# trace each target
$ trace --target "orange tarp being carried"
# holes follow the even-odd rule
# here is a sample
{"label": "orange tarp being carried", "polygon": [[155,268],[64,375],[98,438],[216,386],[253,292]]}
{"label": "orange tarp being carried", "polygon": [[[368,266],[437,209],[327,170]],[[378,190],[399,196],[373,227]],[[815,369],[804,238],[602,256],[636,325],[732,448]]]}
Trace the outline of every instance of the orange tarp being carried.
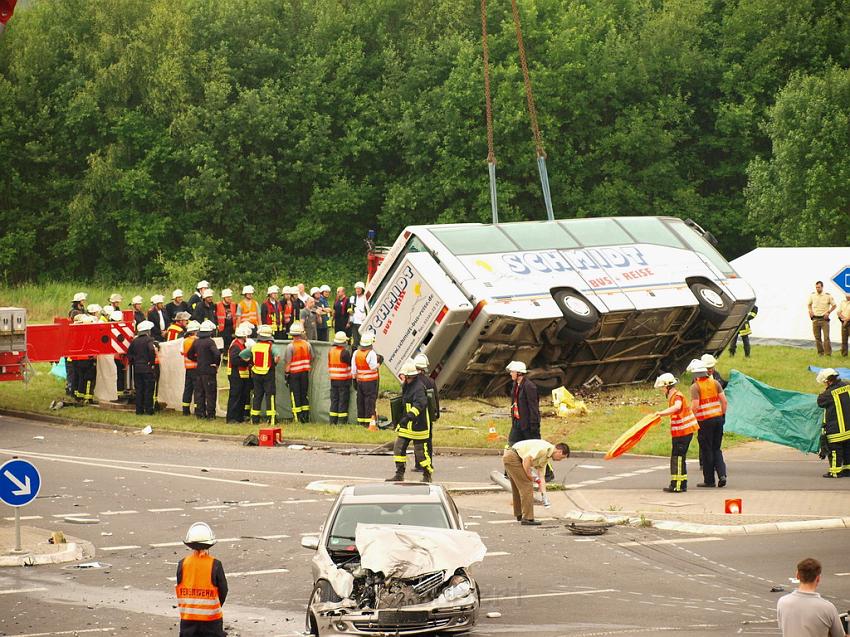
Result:
{"label": "orange tarp being carried", "polygon": [[660,423],[661,417],[654,414],[649,414],[643,418],[621,435],[619,437],[611,447],[605,456],[606,460],[618,457],[635,446],[640,441],[650,428]]}

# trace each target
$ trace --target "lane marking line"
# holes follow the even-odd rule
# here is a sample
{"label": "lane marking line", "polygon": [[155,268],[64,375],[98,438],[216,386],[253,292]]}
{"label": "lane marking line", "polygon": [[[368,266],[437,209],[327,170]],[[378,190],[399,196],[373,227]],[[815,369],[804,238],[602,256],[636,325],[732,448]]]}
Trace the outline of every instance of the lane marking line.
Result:
{"label": "lane marking line", "polygon": [[499,551],[495,551],[493,552],[488,552],[485,554],[485,558],[489,557],[507,556],[511,554],[509,552]]}
{"label": "lane marking line", "polygon": [[227,573],[226,575],[229,577],[239,577],[259,575],[287,573],[290,571],[285,568],[279,568],[277,569],[271,569],[252,571]]}
{"label": "lane marking line", "polygon": [[[31,515],[29,516],[20,516],[20,520],[24,521],[25,520],[31,520],[42,519],[42,516],[38,515]],[[6,517],[2,519],[6,520],[4,521],[14,521],[16,517]]]}
{"label": "lane marking line", "polygon": [[285,534],[282,534],[278,535],[273,535],[259,536],[255,536],[263,540],[267,540],[284,539],[288,538],[291,536]]}
{"label": "lane marking line", "polygon": [[487,598],[481,598],[481,603],[485,602],[511,600],[528,599],[567,596],[579,595],[598,594],[602,593],[619,592],[615,589],[592,589],[590,590],[564,592],[557,592],[536,594],[509,596],[503,596]]}
{"label": "lane marking line", "polygon": [[[849,576],[850,576],[850,572],[843,572],[841,573],[835,573],[834,575],[838,577]],[[24,519],[23,517],[22,519]]]}
{"label": "lane marking line", "polygon": [[271,501],[264,502],[251,502],[241,503],[237,506],[242,507],[250,507],[271,506],[275,504],[275,503]]}
{"label": "lane marking line", "polygon": [[[184,542],[181,541],[177,542],[153,543],[148,545],[152,548],[165,548],[177,546],[183,546]],[[238,537],[234,538],[221,538],[217,539],[217,543],[228,542],[235,542],[240,541],[244,538]]]}
{"label": "lane marking line", "polygon": [[120,545],[118,546],[114,546],[102,547],[98,550],[105,551],[112,551],[131,550],[143,548],[139,545]]}
{"label": "lane marking line", "polygon": [[113,511],[104,511],[100,512],[100,515],[109,516],[120,515],[135,514],[139,512],[135,510],[121,510]]}
{"label": "lane marking line", "polygon": [[627,547],[638,546],[663,545],[689,543],[723,541],[723,537],[711,536],[705,536],[707,537],[669,539],[646,541],[632,541],[616,543],[616,546],[623,546]]}
{"label": "lane marking line", "polygon": [[185,510],[180,507],[171,507],[169,508],[160,508],[148,509],[147,511],[152,513],[175,512],[179,512]]}
{"label": "lane marking line", "polygon": [[194,510],[206,510],[225,509],[230,507],[230,505],[222,504],[216,505],[208,505],[193,507]]}
{"label": "lane marking line", "polygon": [[42,587],[33,587],[31,588],[12,589],[6,590],[0,590],[0,595],[13,594],[21,594],[35,592],[43,592],[49,589]]}

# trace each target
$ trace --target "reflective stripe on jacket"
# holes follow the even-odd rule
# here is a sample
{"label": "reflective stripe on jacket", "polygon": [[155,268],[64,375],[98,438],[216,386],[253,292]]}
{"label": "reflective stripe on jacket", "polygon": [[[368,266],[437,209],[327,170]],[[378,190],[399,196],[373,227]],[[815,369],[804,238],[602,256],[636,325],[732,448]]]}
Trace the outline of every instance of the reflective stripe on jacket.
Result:
{"label": "reflective stripe on jacket", "polygon": [[330,380],[348,381],[352,378],[350,365],[343,362],[341,358],[342,354],[345,350],[345,346],[335,346],[328,352],[328,365]]}
{"label": "reflective stripe on jacket", "polygon": [[698,403],[693,411],[696,418],[700,421],[723,416],[722,406],[720,401],[717,382],[711,377],[695,379],[700,396]]}
{"label": "reflective stripe on jacket", "polygon": [[259,307],[255,299],[250,299],[252,300],[243,299],[238,303],[239,317],[239,321],[246,321],[250,322],[256,327],[259,323]]}
{"label": "reflective stripe on jacket", "polygon": [[208,555],[199,555],[193,554],[183,559],[181,581],[176,584],[176,592],[181,620],[190,621],[214,621],[222,619],[223,615],[219,599],[219,590],[212,582],[212,573],[214,558]]}
{"label": "reflective stripe on jacket", "polygon": [[670,392],[668,399],[668,405],[672,408],[677,400],[681,400],[681,406],[678,411],[671,415],[671,437],[679,437],[694,433],[699,429],[697,421],[683,394],[675,389]]}
{"label": "reflective stripe on jacket", "polygon": [[226,320],[228,314],[227,310],[229,309],[229,314],[232,322],[235,321],[236,315],[236,304],[232,302],[228,304],[220,300],[216,305],[216,312],[217,330],[220,332],[224,332]]}
{"label": "reflective stripe on jacket", "polygon": [[358,349],[354,357],[355,366],[357,371],[356,377],[358,382],[378,381],[379,373],[378,369],[372,369],[367,361],[367,357],[371,350],[367,349]]}
{"label": "reflective stripe on jacket", "polygon": [[837,443],[850,440],[850,430],[847,419],[850,414],[850,385],[845,381],[841,380],[827,388],[824,392],[819,395],[817,401],[819,406],[824,408],[823,423],[828,442]]}
{"label": "reflective stripe on jacket", "polygon": [[237,361],[236,368],[240,378],[250,378],[250,369],[245,361],[241,358],[240,354],[246,347],[245,343],[238,339],[234,339],[228,352],[227,361],[227,373],[229,377],[233,369],[233,362]]}
{"label": "reflective stripe on jacket", "polygon": [[184,328],[176,324],[170,324],[166,331],[166,341],[172,341],[176,340],[182,336],[184,332]]}
{"label": "reflective stripe on jacket", "polygon": [[294,339],[289,347],[292,348],[292,355],[288,367],[286,371],[291,374],[298,373],[309,372],[311,368],[311,352],[309,344],[304,339]]}
{"label": "reflective stripe on jacket", "polygon": [[427,440],[430,436],[430,417],[427,405],[427,397],[424,384],[421,379],[421,375],[417,375],[414,380],[404,383],[402,398],[404,403],[405,413],[404,418],[406,422],[397,424],[396,432],[399,437],[415,440]]}
{"label": "reflective stripe on jacket", "polygon": [[273,364],[272,345],[272,341],[259,341],[252,348],[253,373],[256,375],[267,375],[271,369]]}
{"label": "reflective stripe on jacket", "polygon": [[196,335],[191,335],[184,338],[182,349],[182,355],[184,359],[184,368],[188,370],[193,370],[197,368],[197,362],[189,359],[187,354],[193,343],[197,337]]}
{"label": "reflective stripe on jacket", "polygon": [[263,323],[266,324],[271,325],[275,332],[283,330],[283,316],[280,301],[273,304],[270,300],[266,300],[263,304],[263,310],[262,314],[264,315]]}

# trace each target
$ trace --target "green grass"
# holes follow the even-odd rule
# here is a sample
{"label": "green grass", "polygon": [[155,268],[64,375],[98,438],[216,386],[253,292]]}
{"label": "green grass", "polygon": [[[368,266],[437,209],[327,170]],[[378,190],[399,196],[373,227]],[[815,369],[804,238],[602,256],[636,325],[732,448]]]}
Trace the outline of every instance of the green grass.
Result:
{"label": "green grass", "polygon": [[[542,437],[554,442],[565,440],[575,449],[605,451],[620,433],[646,414],[666,407],[663,396],[648,384],[608,390],[587,398],[589,414],[558,418],[548,396],[541,397]],[[226,425],[221,421],[210,423],[189,418],[167,411],[152,417],[137,417],[133,414],[90,407],[64,409],[56,413],[49,410],[50,400],[62,398],[62,383],[48,373],[49,364],[37,364],[35,377],[28,385],[12,382],[0,383],[0,407],[55,415],[74,420],[135,427],[151,424],[155,430],[187,431],[202,434],[232,434],[245,435],[256,431],[252,425]],[[507,396],[482,399],[442,400],[445,411],[435,428],[435,442],[437,446],[501,448],[510,428],[510,421],[507,417],[509,402]],[[819,391],[812,374],[806,370],[809,364],[826,364],[811,351],[779,347],[754,347],[752,358],[723,356],[717,368],[727,377],[732,367],[777,387],[813,393]],[[370,432],[356,426],[338,427],[322,424],[292,424],[284,423],[284,438],[370,445],[378,445],[395,438],[391,431]],[[633,453],[664,456],[670,453],[670,439],[666,422],[655,428],[634,448]],[[381,387],[384,392],[399,392],[399,382],[383,369]],[[748,439],[727,433],[725,447],[731,447]],[[491,424],[502,437],[497,441],[487,441],[487,434]],[[389,414],[388,398],[379,400],[379,414]],[[691,455],[695,455],[697,444],[692,444]],[[452,429],[459,426],[475,429]]]}

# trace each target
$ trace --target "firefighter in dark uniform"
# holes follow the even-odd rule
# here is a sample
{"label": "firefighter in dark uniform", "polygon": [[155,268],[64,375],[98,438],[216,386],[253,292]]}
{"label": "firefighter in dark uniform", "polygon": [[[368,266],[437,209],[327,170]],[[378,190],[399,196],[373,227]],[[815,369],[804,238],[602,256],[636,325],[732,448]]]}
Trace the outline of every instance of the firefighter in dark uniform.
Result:
{"label": "firefighter in dark uniform", "polygon": [[134,313],[134,320],[136,327],[141,322],[146,320],[146,316],[142,309],[143,299],[141,296],[134,296],[131,301],[131,306]]}
{"label": "firefighter in dark uniform", "polygon": [[[250,412],[252,423],[259,424],[262,411],[263,397],[267,398],[267,405],[266,414],[271,425],[274,426],[276,419],[276,413],[275,396],[276,392],[275,373],[276,366],[280,361],[280,356],[276,356],[272,351],[273,343],[273,330],[271,325],[262,325],[258,327],[258,342],[251,347],[251,369],[253,389],[252,407]],[[239,326],[240,329],[253,331],[253,324],[246,322]]]}
{"label": "firefighter in dark uniform", "polygon": [[206,523],[200,522],[192,524],[183,542],[193,551],[191,555],[180,560],[177,567],[175,592],[177,597],[180,616],[180,626],[179,637],[225,637],[222,608],[228,593],[228,585],[222,563],[210,555],[208,551],[216,542],[215,535]]}
{"label": "firefighter in dark uniform", "polygon": [[[66,380],[66,394],[73,398],[76,388],[76,379],[74,361],[72,356],[65,356]],[[69,319],[73,322],[76,316],[86,314],[85,302],[87,299],[87,294],[84,292],[79,292],[74,295],[68,315]]]}
{"label": "firefighter in dark uniform", "polygon": [[235,337],[230,346],[227,357],[227,365],[229,388],[226,423],[243,423],[245,419],[246,406],[250,395],[251,382],[250,375],[251,362],[240,355],[246,347],[246,340],[252,331],[250,324],[238,326],[235,331]]}
{"label": "firefighter in dark uniform", "polygon": [[201,324],[198,337],[187,352],[187,359],[197,362],[194,397],[196,417],[211,420],[215,419],[216,413],[217,384],[217,373],[221,360],[221,353],[211,337],[217,326],[211,321],[207,320]]}
{"label": "firefighter in dark uniform", "polygon": [[213,324],[213,331],[217,326],[216,306],[213,300],[214,292],[211,288],[206,288],[203,292],[201,302],[197,303],[193,311],[192,319],[200,323],[208,321]]}
{"label": "firefighter in dark uniform", "polygon": [[197,321],[191,320],[187,325],[181,348],[181,354],[183,358],[184,368],[184,382],[182,398],[182,412],[183,416],[190,416],[192,407],[194,403],[194,397],[196,381],[196,376],[197,365],[196,361],[189,359],[187,355],[189,350],[198,336],[200,325]]}
{"label": "firefighter in dark uniform", "polygon": [[837,371],[831,368],[826,368],[819,371],[816,378],[818,382],[826,385],[826,389],[817,397],[817,405],[824,409],[822,434],[826,439],[826,456],[829,463],[829,471],[822,477],[827,478],[850,477],[850,421],[850,383],[841,380]]}
{"label": "firefighter in dark uniform", "polygon": [[426,388],[418,369],[411,359],[403,364],[400,374],[401,379],[404,384],[402,396],[404,414],[396,425],[397,438],[394,445],[393,454],[397,473],[386,481],[403,481],[406,464],[406,454],[409,444],[413,441],[415,463],[423,468],[422,482],[431,483],[433,471],[426,443],[430,434],[430,418],[427,401]]}
{"label": "firefighter in dark uniform", "polygon": [[156,358],[156,343],[149,333],[153,328],[153,322],[143,321],[137,325],[137,335],[130,344],[127,354],[128,362],[132,366],[135,382],[135,395],[136,415],[154,415],[154,365]]}
{"label": "firefighter in dark uniform", "polygon": [[[434,456],[433,449],[433,434],[435,421],[439,419],[440,413],[439,394],[436,383],[428,374],[429,360],[425,354],[418,354],[414,359],[415,364],[420,373],[423,382],[427,390],[432,390],[434,398],[434,410],[433,410],[429,437],[426,444],[428,456],[431,458],[431,464],[433,469],[433,460]],[[421,472],[424,470],[418,464],[413,471]]]}
{"label": "firefighter in dark uniform", "polygon": [[348,411],[349,407],[351,382],[352,377],[351,370],[351,352],[347,347],[348,337],[344,331],[337,331],[333,341],[333,346],[328,353],[328,366],[331,389],[329,415],[329,424],[347,424],[349,415]]}
{"label": "firefighter in dark uniform", "polygon": [[304,328],[302,322],[294,322],[289,330],[293,341],[287,346],[284,358],[284,362],[287,379],[291,394],[291,402],[293,415],[300,423],[306,423],[310,421],[309,387],[309,379],[313,356],[313,351],[311,346],[304,336]]}

